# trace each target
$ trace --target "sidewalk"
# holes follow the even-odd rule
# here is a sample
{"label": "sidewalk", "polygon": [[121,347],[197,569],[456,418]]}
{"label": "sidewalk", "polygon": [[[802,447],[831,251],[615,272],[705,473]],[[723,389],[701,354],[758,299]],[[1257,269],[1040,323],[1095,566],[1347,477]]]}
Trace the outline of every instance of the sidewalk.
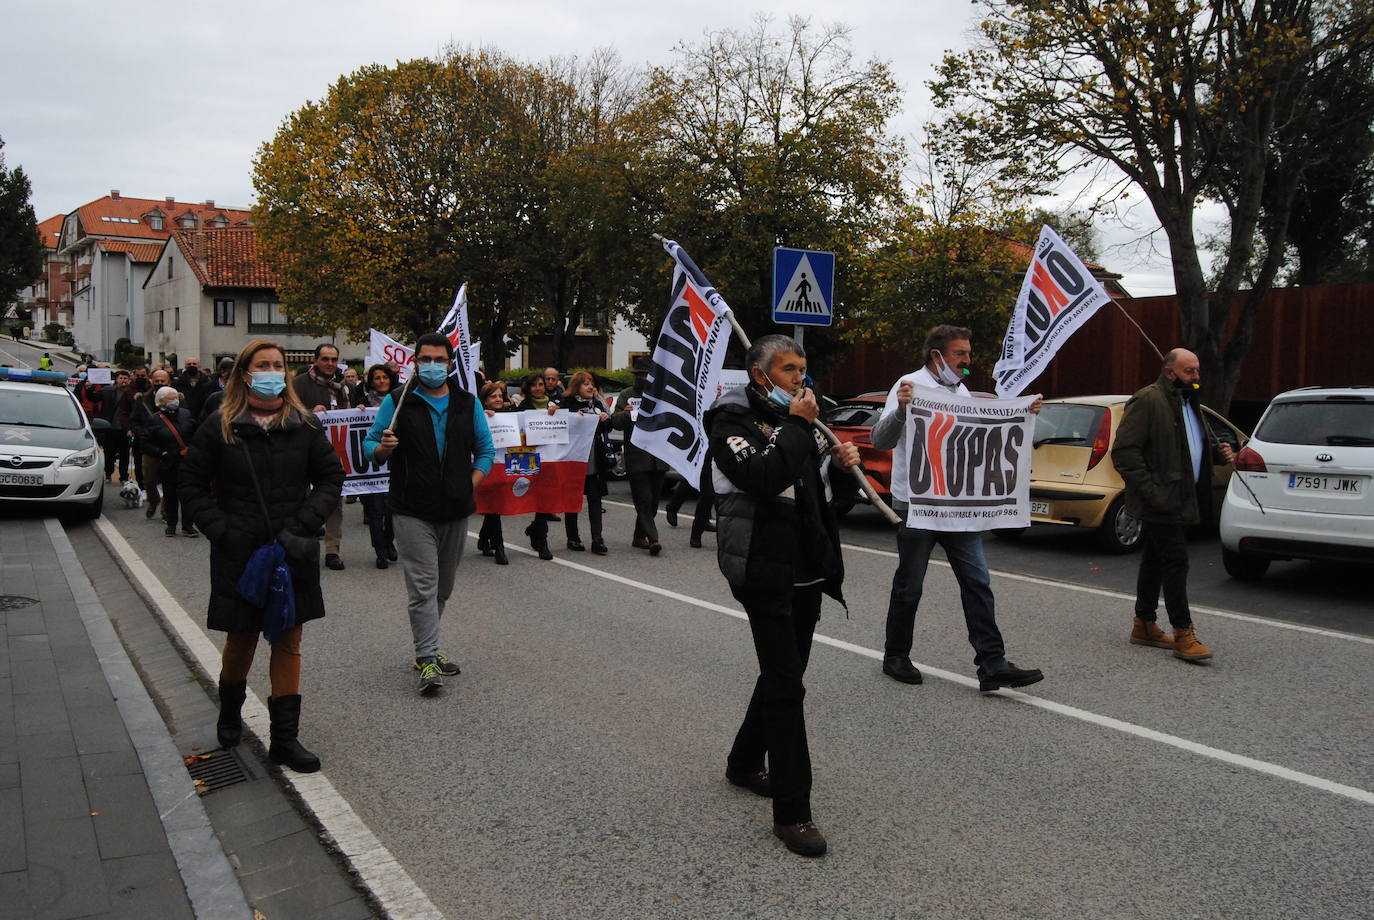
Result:
{"label": "sidewalk", "polygon": [[300,817],[251,741],[234,752],[215,751],[213,704],[198,676],[174,646],[89,527],[74,527],[69,535],[55,520],[7,519],[0,526],[0,918],[237,918],[358,920],[378,915],[313,829]]}

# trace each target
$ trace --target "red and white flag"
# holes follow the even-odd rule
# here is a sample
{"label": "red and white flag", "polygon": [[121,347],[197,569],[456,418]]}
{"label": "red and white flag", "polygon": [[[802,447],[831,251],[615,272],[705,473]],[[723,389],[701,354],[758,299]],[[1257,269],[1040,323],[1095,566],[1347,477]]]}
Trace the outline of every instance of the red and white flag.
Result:
{"label": "red and white flag", "polygon": [[562,409],[555,415],[567,415],[567,441],[523,447],[497,448],[494,466],[476,489],[477,512],[483,514],[519,515],[537,512],[550,513],[575,513],[581,510],[589,456],[599,420],[595,415],[569,413]]}

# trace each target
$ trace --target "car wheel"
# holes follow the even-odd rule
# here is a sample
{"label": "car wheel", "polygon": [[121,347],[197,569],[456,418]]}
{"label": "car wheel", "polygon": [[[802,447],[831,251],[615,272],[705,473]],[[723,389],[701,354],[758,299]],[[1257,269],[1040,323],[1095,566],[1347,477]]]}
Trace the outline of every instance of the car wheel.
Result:
{"label": "car wheel", "polygon": [[1113,553],[1122,554],[1132,552],[1139,548],[1142,535],[1142,526],[1140,521],[1126,511],[1124,495],[1119,495],[1110,505],[1097,531],[1098,540],[1104,548]]}
{"label": "car wheel", "polygon": [[1225,570],[1234,579],[1245,581],[1259,581],[1265,574],[1270,564],[1271,560],[1267,558],[1244,554],[1232,551],[1222,547],[1222,557]]}

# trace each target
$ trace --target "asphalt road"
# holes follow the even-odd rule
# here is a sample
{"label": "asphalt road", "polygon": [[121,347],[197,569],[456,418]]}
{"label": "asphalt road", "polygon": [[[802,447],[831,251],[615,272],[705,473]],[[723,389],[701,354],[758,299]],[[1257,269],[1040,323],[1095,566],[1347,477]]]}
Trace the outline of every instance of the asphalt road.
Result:
{"label": "asphalt road", "polygon": [[[620,484],[607,504],[608,557],[565,552],[546,563],[521,550],[524,518],[505,522],[513,564],[501,569],[468,548],[444,626],[446,647],[464,668],[435,699],[415,695],[401,571],[374,569],[359,505],[345,506],[345,572],[322,572],[330,616],[306,627],[303,740],[321,756],[329,779],[436,903],[451,917],[1063,918],[1354,918],[1374,915],[1374,714],[1361,687],[1374,662],[1369,626],[1368,571],[1327,587],[1331,573],[1298,565],[1255,588],[1228,586],[1206,543],[1195,545],[1194,603],[1232,613],[1198,612],[1199,634],[1218,656],[1203,666],[1128,644],[1134,560],[1099,556],[1091,545],[1056,534],[989,544],[1001,622],[1013,660],[1048,674],[1025,693],[978,694],[953,579],[943,565],[930,568],[913,656],[928,676],[920,688],[892,683],[878,671],[893,541],[870,511],[845,524],[848,612],[827,600],[809,670],[806,706],[815,772],[814,812],[832,847],[821,861],[796,858],[771,836],[768,803],[723,781],[724,758],[757,672],[749,636],[708,549],[689,549],[687,527],[661,528],[667,551],[656,560],[628,546],[632,519]],[[163,537],[160,524],[111,502],[106,515],[187,610],[201,620],[208,590],[205,540]],[[266,696],[265,652],[250,685]]]}
{"label": "asphalt road", "polygon": [[[45,349],[7,338],[0,338],[0,363],[18,367],[37,368],[39,360],[44,353]],[[60,355],[63,353],[51,352],[56,370],[71,373],[76,365]]]}

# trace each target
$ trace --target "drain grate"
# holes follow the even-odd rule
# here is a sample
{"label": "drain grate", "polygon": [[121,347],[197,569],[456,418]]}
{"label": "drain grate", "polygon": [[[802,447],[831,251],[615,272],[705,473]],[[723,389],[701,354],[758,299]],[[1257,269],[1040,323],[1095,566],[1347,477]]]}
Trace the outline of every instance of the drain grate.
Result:
{"label": "drain grate", "polygon": [[39,603],[37,599],[29,597],[17,595],[0,595],[0,611],[19,609],[35,605]]}
{"label": "drain grate", "polygon": [[198,794],[203,796],[215,791],[247,781],[249,777],[239,759],[231,751],[220,751],[207,755],[199,755],[189,758],[187,764],[188,771],[195,784]]}

